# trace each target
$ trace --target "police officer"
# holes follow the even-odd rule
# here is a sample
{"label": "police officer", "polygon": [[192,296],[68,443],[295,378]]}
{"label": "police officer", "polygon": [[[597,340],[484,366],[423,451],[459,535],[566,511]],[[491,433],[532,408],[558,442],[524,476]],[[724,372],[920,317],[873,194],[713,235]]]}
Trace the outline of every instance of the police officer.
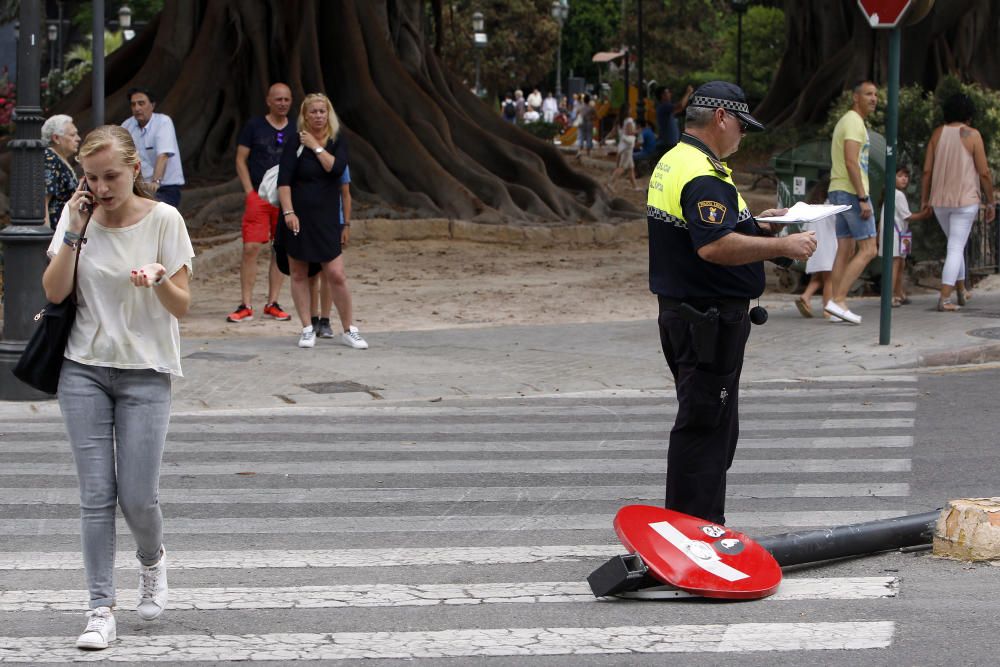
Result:
{"label": "police officer", "polygon": [[[726,473],[733,459],[738,438],[738,387],[749,330],[749,301],[762,295],[765,283],[762,260],[777,258],[807,259],[817,247],[813,231],[775,238],[766,224],[758,224],[734,185],[730,170],[722,160],[735,152],[747,130],[760,131],[765,127],[750,115],[743,91],[734,84],[715,80],[694,91],[687,108],[685,129],[678,144],[661,158],[650,180],[647,205],[649,236],[650,287],[659,300],[659,326],[662,348],[675,382],[679,409],[669,443],[665,507],[722,524],[724,520]],[[768,210],[762,216],[783,214],[784,210]]]}

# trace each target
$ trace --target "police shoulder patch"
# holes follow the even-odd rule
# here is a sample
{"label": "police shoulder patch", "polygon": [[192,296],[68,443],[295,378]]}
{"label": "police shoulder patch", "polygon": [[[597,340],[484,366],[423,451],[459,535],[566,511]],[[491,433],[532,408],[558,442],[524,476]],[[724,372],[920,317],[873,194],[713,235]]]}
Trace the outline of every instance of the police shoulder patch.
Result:
{"label": "police shoulder patch", "polygon": [[727,211],[727,207],[719,202],[707,200],[703,200],[698,202],[697,206],[701,220],[706,223],[711,224],[721,224]]}

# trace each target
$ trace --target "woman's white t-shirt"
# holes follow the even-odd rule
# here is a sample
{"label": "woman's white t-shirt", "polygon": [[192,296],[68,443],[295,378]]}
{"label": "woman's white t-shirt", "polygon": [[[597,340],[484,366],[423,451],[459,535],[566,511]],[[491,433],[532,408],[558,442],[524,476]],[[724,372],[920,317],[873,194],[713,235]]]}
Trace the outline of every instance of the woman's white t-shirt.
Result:
{"label": "woman's white t-shirt", "polygon": [[[130,281],[131,271],[150,263],[162,263],[169,278],[185,265],[191,275],[194,252],[183,218],[175,208],[165,203],[158,203],[136,224],[122,228],[108,228],[92,219],[86,230],[86,241],[81,252],[77,277],[77,314],[66,349],[65,358],[87,365],[129,369],[149,369],[181,376],[179,327],[177,319],[165,309],[151,288],[136,288]],[[64,208],[48,250],[49,257],[54,257],[61,248],[68,223],[69,206]]]}

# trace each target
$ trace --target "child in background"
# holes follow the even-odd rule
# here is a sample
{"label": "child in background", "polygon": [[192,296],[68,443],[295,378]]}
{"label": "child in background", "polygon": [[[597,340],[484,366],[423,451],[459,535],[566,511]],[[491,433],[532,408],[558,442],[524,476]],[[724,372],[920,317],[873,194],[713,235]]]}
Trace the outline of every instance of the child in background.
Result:
{"label": "child in background", "polygon": [[[911,213],[905,190],[909,186],[910,170],[905,164],[897,169],[895,177],[895,207],[893,244],[892,287],[893,291],[892,308],[911,303],[903,288],[903,269],[906,258],[911,254],[912,234],[909,228],[909,222],[916,220],[928,219],[932,213],[932,208],[928,207],[916,213]],[[880,217],[879,232],[878,255],[882,257],[882,230],[881,223],[885,217],[884,204]]]}
{"label": "child in background", "polygon": [[[833,285],[830,277],[837,250],[836,225],[836,216],[831,216],[804,225],[805,230],[815,231],[817,244],[816,250],[808,260],[806,266],[806,273],[810,275],[810,282],[795,303],[802,317],[810,318],[814,317],[810,302],[813,295],[822,290],[824,305],[832,298]],[[816,182],[806,197],[806,204],[828,204],[827,197],[829,185],[829,175]],[[832,318],[824,312],[822,316],[832,322],[840,322],[839,318]]]}

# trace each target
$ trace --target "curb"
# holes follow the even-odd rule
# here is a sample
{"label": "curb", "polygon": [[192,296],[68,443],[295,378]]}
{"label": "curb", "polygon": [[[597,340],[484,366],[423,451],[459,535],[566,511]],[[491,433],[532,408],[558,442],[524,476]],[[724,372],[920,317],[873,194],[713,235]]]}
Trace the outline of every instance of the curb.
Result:
{"label": "curb", "polygon": [[[604,246],[645,239],[649,233],[645,218],[615,223],[560,224],[546,225],[505,225],[446,219],[391,219],[373,218],[352,220],[351,240],[361,242],[390,241],[451,240],[512,245],[553,246]],[[240,263],[243,243],[241,237],[216,245],[198,254],[195,266],[196,272],[202,275],[211,275],[231,270]]]}
{"label": "curb", "polygon": [[446,219],[426,219],[404,220],[373,218],[352,221],[352,239],[362,241],[460,240],[487,243],[546,245],[607,245],[646,238],[648,231],[647,220],[639,219],[614,223],[563,224],[543,225],[505,225]]}
{"label": "curb", "polygon": [[996,361],[1000,361],[1000,343],[992,343],[952,350],[919,354],[914,366],[919,368],[926,367],[937,367],[987,363]]}

